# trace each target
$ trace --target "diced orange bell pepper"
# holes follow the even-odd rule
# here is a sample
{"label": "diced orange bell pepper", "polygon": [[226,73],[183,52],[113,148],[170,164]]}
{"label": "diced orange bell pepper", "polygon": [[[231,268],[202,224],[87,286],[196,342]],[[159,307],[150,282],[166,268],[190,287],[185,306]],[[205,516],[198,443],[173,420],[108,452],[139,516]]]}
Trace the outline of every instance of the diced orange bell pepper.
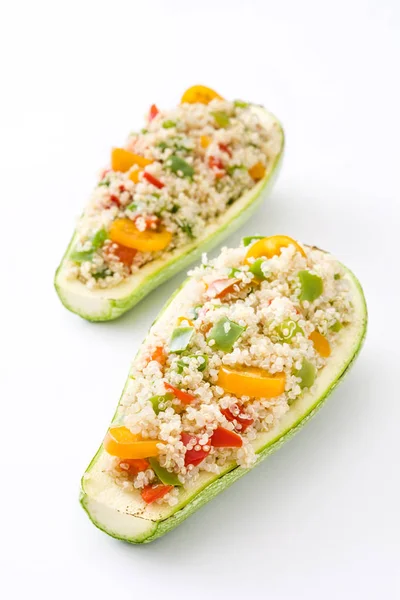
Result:
{"label": "diced orange bell pepper", "polygon": [[214,447],[219,448],[223,448],[242,447],[243,443],[242,437],[235,432],[219,426],[214,431],[210,439],[210,444]]}
{"label": "diced orange bell pepper", "polygon": [[128,473],[132,475],[136,475],[140,472],[144,471],[150,467],[150,463],[144,459],[124,459],[119,462],[117,469],[119,471]]}
{"label": "diced orange bell pepper", "polygon": [[203,86],[199,85],[195,85],[186,90],[183,95],[181,99],[181,103],[197,103],[208,104],[214,99],[218,99],[223,100],[223,98],[216,92],[210,88]]}
{"label": "diced orange bell pepper", "polygon": [[163,497],[172,490],[175,486],[169,485],[158,484],[160,485],[151,485],[145,486],[141,492],[141,496],[146,503],[149,504]]}
{"label": "diced orange bell pepper", "polygon": [[211,141],[211,137],[204,135],[200,137],[200,143],[201,147],[205,149],[210,145]]}
{"label": "diced orange bell pepper", "polygon": [[270,398],[278,396],[284,392],[286,380],[285,373],[281,373],[271,374],[263,369],[250,367],[242,368],[233,368],[223,365],[220,369],[218,375],[218,385],[223,388],[226,392],[231,393],[238,397],[244,396],[248,396],[252,398]]}
{"label": "diced orange bell pepper", "polygon": [[103,442],[103,446],[107,453],[113,456],[116,456],[122,459],[139,459],[157,456],[159,452],[157,446],[160,440],[142,440],[139,436],[132,434],[130,430],[123,426],[112,426],[108,431]]}
{"label": "diced orange bell pepper", "polygon": [[309,339],[313,342],[315,349],[322,357],[326,358],[330,356],[331,352],[331,348],[329,342],[326,337],[321,334],[315,330],[310,334]]}
{"label": "diced orange bell pepper", "polygon": [[256,181],[260,180],[265,176],[266,170],[264,166],[261,162],[258,162],[250,168],[248,172],[249,172],[250,176]]}
{"label": "diced orange bell pepper", "polygon": [[113,148],[111,155],[111,166],[112,170],[121,172],[125,172],[129,170],[133,165],[137,165],[140,167],[144,167],[154,162],[141,156],[133,153],[123,148]]}
{"label": "diced orange bell pepper", "polygon": [[134,222],[126,218],[118,219],[112,222],[109,232],[109,238],[114,242],[144,252],[154,252],[162,250],[168,246],[172,238],[172,234],[166,230],[156,231],[149,229],[142,231],[138,230]]}
{"label": "diced orange bell pepper", "polygon": [[252,263],[248,260],[251,258],[257,259],[263,257],[270,258],[276,255],[278,255],[283,247],[287,247],[292,244],[303,257],[307,257],[302,247],[294,240],[288,236],[280,235],[274,235],[276,236],[266,237],[261,239],[253,244],[248,251],[245,258],[245,263],[250,264]]}
{"label": "diced orange bell pepper", "polygon": [[166,361],[166,357],[164,349],[162,346],[157,346],[159,347],[156,347],[151,356],[151,360],[153,360],[159,362],[159,364],[164,365]]}
{"label": "diced orange bell pepper", "polygon": [[143,169],[133,169],[129,174],[129,179],[135,183],[138,183],[140,174],[143,172]]}

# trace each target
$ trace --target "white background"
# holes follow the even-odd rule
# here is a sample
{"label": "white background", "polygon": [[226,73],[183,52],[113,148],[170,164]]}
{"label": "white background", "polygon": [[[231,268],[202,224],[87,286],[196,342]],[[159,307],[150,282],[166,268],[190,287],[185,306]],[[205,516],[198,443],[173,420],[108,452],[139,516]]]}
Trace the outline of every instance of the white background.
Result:
{"label": "white background", "polygon": [[[397,0],[314,2],[144,0],[140,2],[3,2],[0,17],[1,94],[0,99],[1,237],[1,457],[0,595],[4,598],[199,599],[263,598],[307,600],[399,598],[399,452],[400,448],[399,317],[400,8]],[[147,546],[130,546],[108,537],[93,527],[78,504],[79,480],[110,421],[133,354],[159,309],[185,276],[181,272],[119,321],[92,325],[65,311],[53,290],[53,274],[100,167],[107,163],[111,146],[121,144],[129,130],[139,126],[151,103],[173,107],[187,86],[204,82],[225,96],[263,103],[280,117],[287,133],[287,153],[279,181],[267,203],[228,243],[235,245],[244,233],[284,233],[329,250],[354,270],[364,286],[370,313],[369,336],[355,368],[319,414],[293,441],[163,539]]]}

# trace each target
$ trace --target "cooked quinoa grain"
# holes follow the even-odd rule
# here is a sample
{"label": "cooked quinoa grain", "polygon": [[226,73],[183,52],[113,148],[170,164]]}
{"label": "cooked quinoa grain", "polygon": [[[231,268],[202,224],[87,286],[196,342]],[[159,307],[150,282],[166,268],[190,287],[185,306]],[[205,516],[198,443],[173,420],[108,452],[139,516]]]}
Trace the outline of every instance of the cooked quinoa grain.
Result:
{"label": "cooked quinoa grain", "polygon": [[[263,250],[258,240],[234,249],[224,248],[218,258],[210,262],[203,255],[203,264],[189,273],[198,284],[198,293],[184,313],[175,315],[177,320],[151,330],[144,348],[132,367],[131,384],[123,397],[119,424],[134,439],[147,440],[154,445],[156,458],[150,458],[139,473],[127,469],[118,458],[110,459],[110,472],[120,485],[166,494],[154,501],[175,504],[180,489],[196,481],[203,472],[218,474],[232,463],[246,469],[257,460],[253,443],[259,434],[275,426],[306,389],[312,391],[316,376],[325,366],[342,330],[353,320],[353,309],[348,283],[340,264],[329,255],[312,248],[303,249],[288,238],[275,236],[267,239],[278,245],[274,255],[254,257]],[[256,260],[260,262],[262,276],[255,276],[251,269]],[[169,489],[165,471],[172,477]]]}

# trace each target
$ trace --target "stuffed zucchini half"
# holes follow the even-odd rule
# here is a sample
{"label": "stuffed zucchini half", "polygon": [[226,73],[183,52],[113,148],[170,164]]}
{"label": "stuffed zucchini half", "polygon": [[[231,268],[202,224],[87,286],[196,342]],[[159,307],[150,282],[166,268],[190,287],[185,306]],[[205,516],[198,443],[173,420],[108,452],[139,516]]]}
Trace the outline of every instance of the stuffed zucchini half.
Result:
{"label": "stuffed zucchini half", "polygon": [[160,112],[154,104],[151,108],[143,130],[131,133],[124,147],[112,149],[110,168],[103,171],[56,274],[55,287],[62,302],[70,310],[89,320],[100,321],[114,319],[132,307],[153,289],[200,256],[201,252],[216,245],[245,221],[271,187],[281,162],[284,143],[283,131],[275,117],[263,108],[241,101],[228,102],[209,88],[195,86],[185,92],[178,108]]}
{"label": "stuffed zucchini half", "polygon": [[114,418],[102,445],[83,476],[81,502],[94,524],[112,536],[134,543],[149,542],[167,532],[282,445],[316,412],[349,369],[360,349],[366,332],[367,311],[362,289],[354,275],[330,255],[314,247],[303,246],[285,235],[266,238],[245,238],[240,248],[223,249],[219,257],[196,268],[168,303],[155,322],[135,358]]}

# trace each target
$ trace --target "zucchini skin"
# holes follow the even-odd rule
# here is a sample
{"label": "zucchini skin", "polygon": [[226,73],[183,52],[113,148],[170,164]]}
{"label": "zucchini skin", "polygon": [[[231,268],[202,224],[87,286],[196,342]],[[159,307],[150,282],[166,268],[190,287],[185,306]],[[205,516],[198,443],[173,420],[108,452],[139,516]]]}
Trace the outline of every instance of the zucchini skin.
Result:
{"label": "zucchini skin", "polygon": [[[272,114],[258,106],[257,110],[262,110],[277,124],[281,137],[280,151],[275,157],[265,178],[244,196],[248,197],[248,201],[244,207],[236,213],[232,210],[232,216],[224,222],[206,238],[182,248],[182,252],[171,260],[166,260],[162,263],[128,294],[121,298],[116,298],[97,295],[93,297],[93,306],[90,310],[86,307],[79,306],[79,293],[71,295],[62,279],[63,265],[75,242],[76,231],[72,237],[55,275],[54,282],[55,289],[63,305],[70,311],[91,322],[107,321],[116,319],[132,308],[154,289],[169,279],[181,270],[186,268],[200,257],[203,252],[210,250],[216,246],[232,233],[236,231],[254,212],[272,189],[281,168],[284,153],[285,141],[285,135],[281,124]],[[90,293],[86,291],[87,298],[90,298]],[[240,200],[231,207],[235,206]]]}
{"label": "zucchini skin", "polygon": [[[343,364],[341,370],[327,388],[288,429],[257,452],[257,459],[250,469],[245,469],[235,466],[228,472],[222,475],[202,489],[180,509],[165,519],[151,522],[152,526],[146,534],[131,537],[118,535],[97,520],[91,512],[89,504],[89,498],[84,489],[84,477],[82,483],[80,501],[82,506],[95,526],[114,538],[134,544],[148,543],[164,535],[176,527],[192,514],[221,492],[228,488],[237,480],[263,461],[287,442],[319,411],[330,395],[343,380],[351,368],[359,354],[364,343],[367,331],[368,317],[366,302],[362,288],[358,280],[351,271],[342,265],[349,275],[360,298],[360,303],[362,307],[362,322],[354,351]],[[178,290],[171,296],[158,316],[156,322],[189,280],[185,280]],[[103,450],[101,446],[87,469],[87,473]],[[118,413],[118,408],[114,416]]]}

